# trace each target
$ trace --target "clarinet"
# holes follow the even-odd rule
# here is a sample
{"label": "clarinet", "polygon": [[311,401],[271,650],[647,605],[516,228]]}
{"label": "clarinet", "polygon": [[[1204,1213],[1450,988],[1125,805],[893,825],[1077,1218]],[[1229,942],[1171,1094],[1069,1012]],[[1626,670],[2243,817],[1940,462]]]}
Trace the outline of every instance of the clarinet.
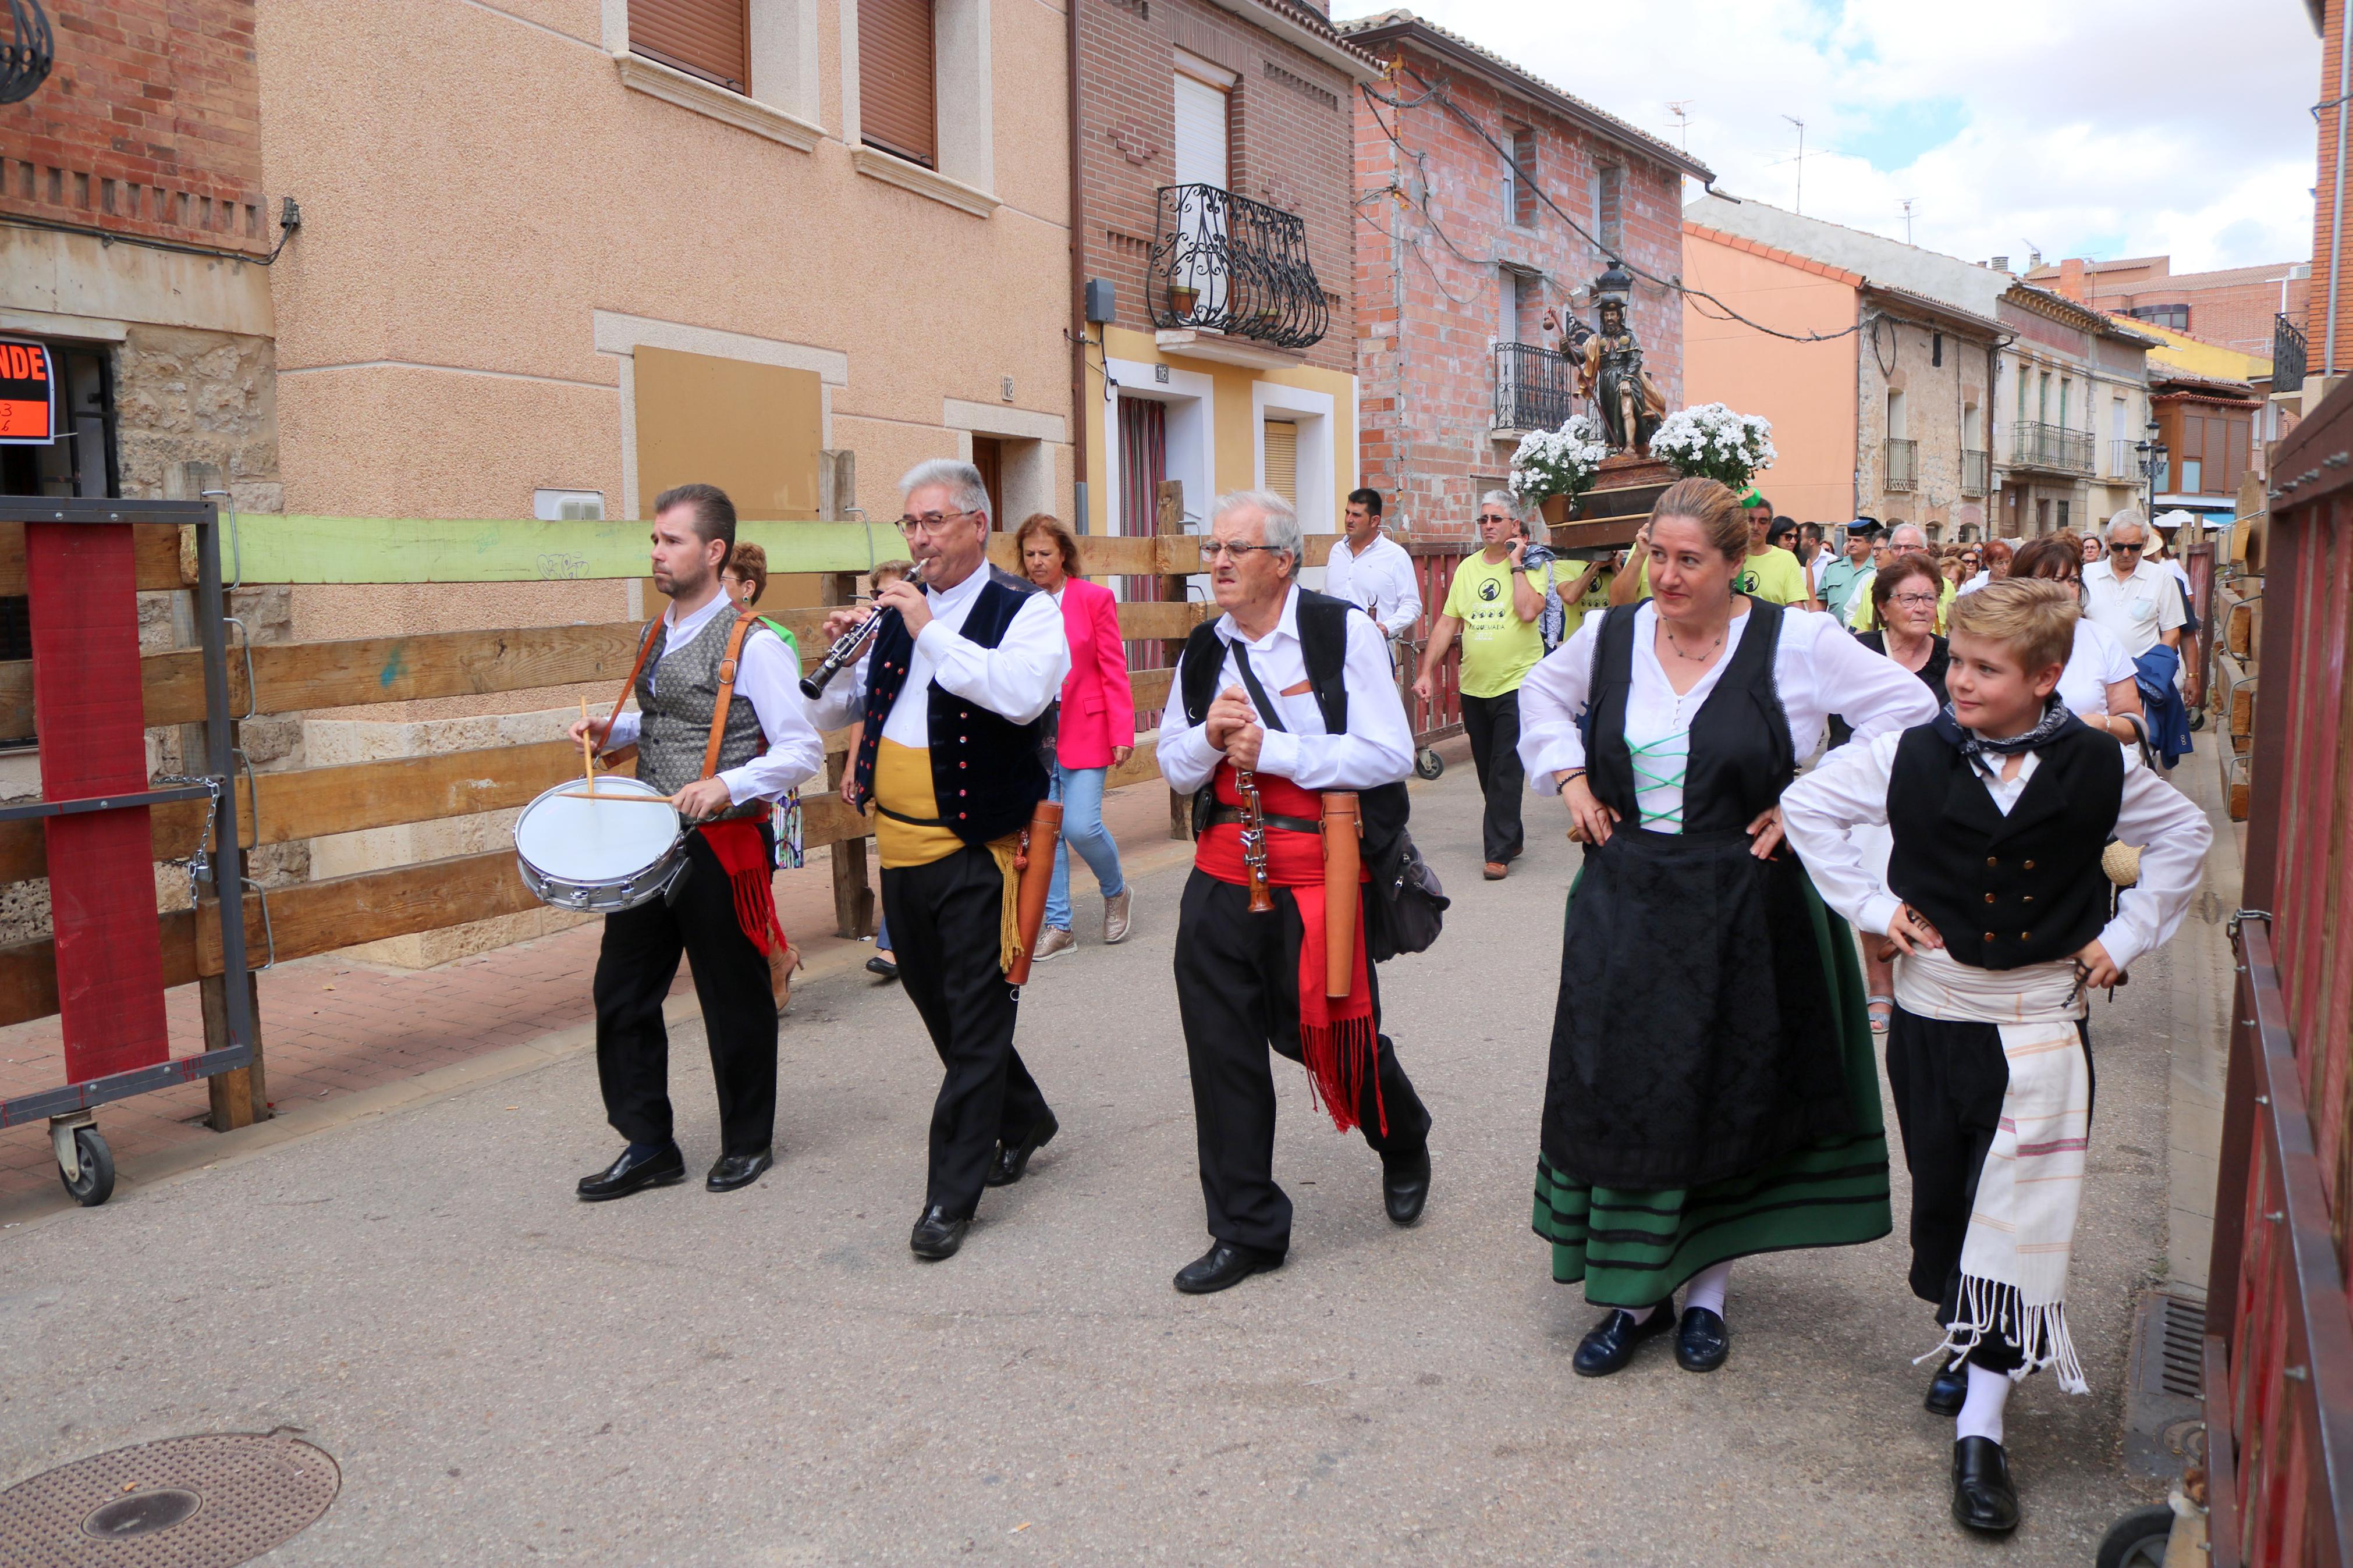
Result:
{"label": "clarinet", "polygon": [[[900,618],[897,611],[886,607],[871,615],[838,640],[825,654],[814,670],[798,683],[806,699],[817,700],[836,676],[855,662],[887,623]],[[923,586],[923,563],[918,562],[905,580],[919,588]]]}
{"label": "clarinet", "polygon": [[1266,827],[1261,799],[1252,770],[1237,766],[1233,769],[1241,804],[1240,838],[1244,860],[1250,876],[1250,895],[1248,910],[1250,914],[1271,912],[1275,909],[1269,882]]}

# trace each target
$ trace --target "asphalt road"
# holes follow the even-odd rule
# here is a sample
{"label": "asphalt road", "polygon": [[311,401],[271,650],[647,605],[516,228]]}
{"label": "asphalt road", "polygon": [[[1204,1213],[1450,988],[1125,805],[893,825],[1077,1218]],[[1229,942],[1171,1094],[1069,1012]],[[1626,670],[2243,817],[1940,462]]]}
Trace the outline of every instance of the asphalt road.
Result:
{"label": "asphalt road", "polygon": [[[1381,1214],[1377,1160],[1311,1110],[1299,1070],[1283,1063],[1278,1171],[1298,1205],[1290,1266],[1217,1298],[1179,1298],[1168,1279],[1206,1244],[1169,957],[1180,871],[1140,880],[1133,939],[1103,949],[1091,883],[1079,899],[1082,948],[1041,968],[1025,998],[1020,1040],[1064,1127],[1020,1185],[988,1198],[962,1256],[934,1266],[910,1259],[936,1064],[902,995],[857,975],[809,984],[785,1026],[781,1166],[751,1191],[721,1198],[692,1184],[603,1206],[575,1203],[571,1183],[611,1155],[588,1056],[126,1192],[113,1203],[0,1232],[0,1485],[86,1455],[170,1435],[296,1426],[342,1464],[339,1501],[271,1563],[2087,1563],[2106,1525],[2155,1490],[2123,1475],[2117,1436],[2131,1298],[2162,1258],[2167,986],[2137,983],[2094,1013],[2100,1100],[2070,1311],[2095,1394],[2072,1400],[2038,1377],[2011,1403],[2010,1444],[2028,1521],[2008,1544],[1964,1540],[1946,1515],[1950,1426],[1919,1409],[1931,1318],[1905,1290],[1903,1243],[1753,1259],[1734,1272],[1732,1361],[1711,1377],[1680,1373],[1662,1342],[1612,1380],[1575,1378],[1568,1357],[1595,1311],[1551,1279],[1527,1218],[1565,888],[1574,863],[1554,805],[1530,801],[1530,854],[1502,885],[1477,879],[1476,789],[1461,764],[1416,796],[1416,835],[1457,897],[1440,945],[1385,970],[1388,1026],[1434,1115],[1435,1194],[1419,1226],[1398,1231]],[[675,1088],[691,1168],[716,1155],[708,1064],[690,1033],[673,1040]],[[2210,961],[2221,930],[2193,919],[2177,952],[2144,962]]]}

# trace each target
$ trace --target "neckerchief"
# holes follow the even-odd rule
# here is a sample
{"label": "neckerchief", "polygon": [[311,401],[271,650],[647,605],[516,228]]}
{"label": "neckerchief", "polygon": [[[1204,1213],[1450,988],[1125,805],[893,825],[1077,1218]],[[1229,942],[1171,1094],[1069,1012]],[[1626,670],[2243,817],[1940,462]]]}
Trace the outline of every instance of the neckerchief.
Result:
{"label": "neckerchief", "polygon": [[1960,752],[1980,769],[1991,768],[1980,759],[1986,754],[2006,756],[2040,749],[2050,742],[2071,715],[2055,690],[2046,700],[2042,713],[2035,727],[2023,734],[2007,738],[1989,738],[1960,723],[1952,702],[1948,700],[1940,719]]}

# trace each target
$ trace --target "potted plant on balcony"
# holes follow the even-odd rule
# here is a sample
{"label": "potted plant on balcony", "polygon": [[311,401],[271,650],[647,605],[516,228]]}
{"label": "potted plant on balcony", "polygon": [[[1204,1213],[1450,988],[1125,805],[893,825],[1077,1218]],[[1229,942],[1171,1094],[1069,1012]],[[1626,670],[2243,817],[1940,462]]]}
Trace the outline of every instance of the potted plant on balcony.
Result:
{"label": "potted plant on balcony", "polygon": [[1190,283],[1172,280],[1168,289],[1169,302],[1174,315],[1180,320],[1191,317],[1198,300],[1199,290]]}
{"label": "potted plant on balcony", "polygon": [[1704,477],[1716,479],[1737,492],[1747,488],[1756,474],[1771,466],[1778,455],[1771,440],[1769,421],[1760,416],[1738,414],[1719,402],[1681,409],[1664,418],[1650,445],[1651,455],[1669,464],[1683,478]]}
{"label": "potted plant on balcony", "polygon": [[1608,450],[1596,423],[1585,414],[1571,415],[1558,429],[1534,431],[1520,441],[1512,459],[1511,482],[1514,493],[1540,506],[1547,525],[1563,521],[1577,498],[1592,488]]}

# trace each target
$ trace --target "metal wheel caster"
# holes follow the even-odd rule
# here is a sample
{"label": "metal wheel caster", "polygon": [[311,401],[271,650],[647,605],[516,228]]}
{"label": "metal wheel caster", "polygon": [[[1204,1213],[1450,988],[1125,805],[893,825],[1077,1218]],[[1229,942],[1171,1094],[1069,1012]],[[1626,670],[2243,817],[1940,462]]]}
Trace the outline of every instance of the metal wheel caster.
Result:
{"label": "metal wheel caster", "polygon": [[2175,1511],[2169,1505],[2158,1504],[2137,1509],[2118,1521],[2105,1535],[2095,1559],[2097,1568],[2161,1568],[2175,1520]]}
{"label": "metal wheel caster", "polygon": [[1444,769],[1444,760],[1433,748],[1424,748],[1417,752],[1414,765],[1417,775],[1424,780],[1435,780],[1440,776]]}
{"label": "metal wheel caster", "polygon": [[116,1171],[110,1147],[96,1127],[91,1113],[83,1111],[50,1120],[50,1134],[62,1184],[69,1194],[82,1206],[96,1206],[106,1203],[115,1187]]}

